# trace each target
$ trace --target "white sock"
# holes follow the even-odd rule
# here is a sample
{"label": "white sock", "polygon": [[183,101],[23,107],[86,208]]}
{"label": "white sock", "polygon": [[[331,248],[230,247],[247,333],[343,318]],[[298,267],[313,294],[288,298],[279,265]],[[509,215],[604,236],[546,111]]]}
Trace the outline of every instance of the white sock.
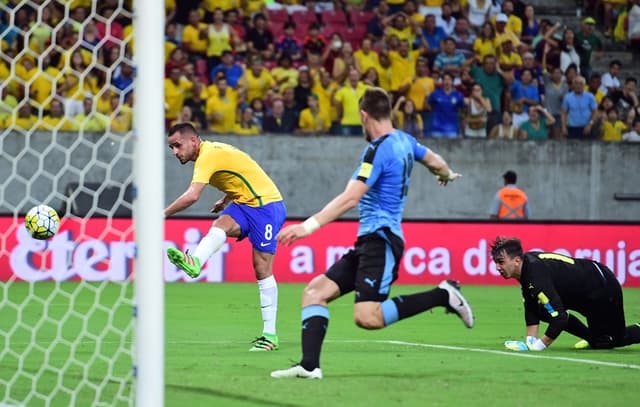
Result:
{"label": "white sock", "polygon": [[202,239],[199,243],[192,255],[196,257],[200,260],[200,265],[203,266],[210,256],[222,247],[225,242],[227,237],[225,231],[217,227],[212,226],[206,235]]}
{"label": "white sock", "polygon": [[264,326],[263,333],[274,335],[276,335],[276,320],[278,295],[277,283],[273,275],[258,281],[260,296],[261,309]]}

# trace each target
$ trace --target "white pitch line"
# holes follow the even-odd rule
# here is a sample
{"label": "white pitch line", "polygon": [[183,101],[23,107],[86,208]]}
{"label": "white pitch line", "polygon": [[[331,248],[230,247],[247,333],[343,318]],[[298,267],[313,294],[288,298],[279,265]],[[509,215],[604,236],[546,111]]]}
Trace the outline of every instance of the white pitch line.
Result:
{"label": "white pitch line", "polygon": [[[537,353],[539,352],[534,353],[510,351],[504,351],[476,348],[471,348],[455,346],[440,345],[390,340],[374,340],[369,342],[385,343],[399,345],[452,350],[485,353],[519,357],[565,361],[577,363],[589,364],[634,369],[640,369],[640,365],[627,364],[623,363],[608,362],[595,360],[556,356],[548,356]],[[351,341],[358,343],[366,341]]]}
{"label": "white pitch line", "polygon": [[[475,352],[536,359],[542,359],[563,361],[586,364],[633,369],[640,370],[640,365],[629,364],[577,358],[558,356],[549,356],[535,352],[501,351],[497,350],[433,344],[409,342],[394,340],[342,340],[338,339],[334,340],[330,339],[323,341],[329,343],[375,343],[439,349],[462,351]],[[171,345],[183,345],[187,344],[196,345],[210,345],[215,344],[219,345],[230,344],[243,344],[250,343],[250,341],[234,340],[186,340],[184,341],[167,341],[166,344]],[[101,344],[108,344],[121,343],[118,341],[102,341]],[[31,342],[19,343],[14,342],[15,345],[27,345]],[[122,343],[131,344],[131,341],[123,341]]]}

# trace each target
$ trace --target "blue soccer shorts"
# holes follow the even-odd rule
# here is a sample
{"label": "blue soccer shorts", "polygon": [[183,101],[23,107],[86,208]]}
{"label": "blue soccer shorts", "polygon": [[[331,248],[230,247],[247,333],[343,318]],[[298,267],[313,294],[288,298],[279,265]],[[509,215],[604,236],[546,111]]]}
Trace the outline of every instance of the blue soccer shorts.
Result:
{"label": "blue soccer shorts", "polygon": [[254,248],[259,251],[274,254],[277,246],[276,235],[280,230],[286,218],[286,208],[283,201],[278,201],[259,207],[252,207],[241,204],[231,203],[222,211],[221,215],[228,215],[237,222],[241,229],[241,233],[237,240],[240,241],[248,237]]}

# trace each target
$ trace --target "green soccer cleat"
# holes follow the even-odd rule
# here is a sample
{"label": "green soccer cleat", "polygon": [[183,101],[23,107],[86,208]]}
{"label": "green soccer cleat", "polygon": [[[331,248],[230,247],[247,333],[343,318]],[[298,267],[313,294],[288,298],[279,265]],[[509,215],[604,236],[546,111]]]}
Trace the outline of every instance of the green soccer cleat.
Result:
{"label": "green soccer cleat", "polygon": [[200,262],[198,258],[189,254],[188,251],[183,253],[183,252],[175,248],[171,247],[167,249],[167,255],[170,261],[176,266],[185,272],[189,276],[192,278],[195,278],[199,276],[201,272],[201,267]]}
{"label": "green soccer cleat", "polygon": [[278,338],[276,335],[273,335],[264,333],[261,337],[257,338],[251,343],[255,344],[248,350],[253,351],[273,351],[279,349]]}
{"label": "green soccer cleat", "polygon": [[581,340],[574,344],[574,349],[580,350],[589,349],[590,347],[589,342],[585,340]]}

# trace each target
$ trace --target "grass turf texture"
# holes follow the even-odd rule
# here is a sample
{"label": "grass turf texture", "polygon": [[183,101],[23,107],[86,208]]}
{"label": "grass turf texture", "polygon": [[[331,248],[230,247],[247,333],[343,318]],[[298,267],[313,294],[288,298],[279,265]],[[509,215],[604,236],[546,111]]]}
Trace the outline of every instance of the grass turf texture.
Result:
{"label": "grass turf texture", "polygon": [[[300,300],[302,285],[280,284],[278,325],[281,350],[273,352],[249,352],[250,341],[261,333],[262,324],[258,304],[258,292],[256,284],[167,284],[166,289],[166,380],[165,397],[167,406],[376,406],[473,405],[497,405],[512,406],[538,404],[564,405],[634,405],[637,398],[637,382],[640,375],[640,345],[606,351],[579,351],[571,349],[577,339],[564,332],[548,351],[540,353],[527,352],[532,358],[504,350],[503,340],[524,338],[521,300],[518,287],[463,286],[463,293],[474,308],[477,326],[469,331],[455,315],[446,315],[441,307],[378,331],[363,331],[352,323],[353,296],[349,295],[330,305],[331,318],[321,360],[325,378],[320,381],[273,379],[269,377],[270,370],[286,368],[300,359]],[[640,289],[624,289],[627,323],[640,322]],[[25,350],[32,333],[24,329],[11,335],[11,349]],[[38,372],[43,361],[41,353],[31,351],[24,359],[26,371]],[[96,293],[84,288],[75,301],[75,310],[96,303]],[[35,331],[36,338],[46,347],[48,339],[56,336],[53,324],[45,323]],[[17,358],[4,357],[0,366],[0,378],[5,380],[16,370]],[[13,283],[8,291],[13,302],[28,295],[29,284]],[[65,338],[80,334],[80,318],[72,318],[63,326]],[[8,389],[16,399],[31,386],[31,381],[22,378]],[[83,337],[76,357],[81,360],[95,347],[95,341]],[[63,382],[70,387],[83,376],[80,364],[66,374]],[[93,392],[86,390],[80,393],[77,405],[95,405]],[[4,331],[16,321],[4,305],[0,328]],[[44,371],[37,383],[45,391],[48,382],[58,379],[54,372]],[[104,304],[122,288],[113,284],[105,288],[100,301]],[[69,348],[55,346],[51,361],[68,359]],[[117,348],[116,336],[107,335],[100,345],[109,352]],[[393,295],[427,289],[432,287],[394,286]],[[23,319],[42,311],[37,300],[23,310]],[[52,284],[40,283],[34,295],[47,297]],[[51,309],[64,308],[65,296],[56,296]],[[59,286],[69,294],[79,286],[75,283],[64,283]],[[105,322],[102,310],[87,327]],[[103,380],[99,370],[89,374],[89,381]],[[126,320],[128,312],[123,311],[115,313],[116,320]],[[62,397],[51,405],[69,405],[66,398]],[[107,388],[106,393],[115,392],[116,385]],[[7,395],[0,388],[0,402]],[[115,364],[126,367],[129,360]],[[38,401],[28,405],[44,405]]]}

